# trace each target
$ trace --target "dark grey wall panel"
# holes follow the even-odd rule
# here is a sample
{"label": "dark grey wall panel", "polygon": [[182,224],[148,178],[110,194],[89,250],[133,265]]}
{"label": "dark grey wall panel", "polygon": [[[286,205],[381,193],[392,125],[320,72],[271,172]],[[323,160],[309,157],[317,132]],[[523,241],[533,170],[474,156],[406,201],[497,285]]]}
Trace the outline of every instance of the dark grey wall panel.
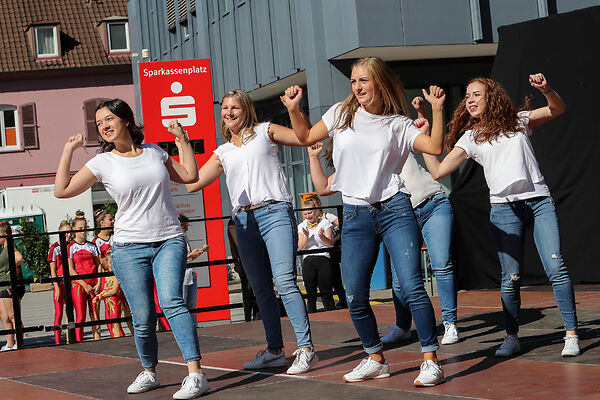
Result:
{"label": "dark grey wall panel", "polygon": [[270,4],[272,27],[275,73],[280,79],[297,72],[294,58],[293,45],[292,30],[290,29],[291,23],[290,7],[289,0],[270,0]]}
{"label": "dark grey wall panel", "polygon": [[256,65],[253,35],[253,31],[250,4],[247,0],[241,3],[235,8],[236,30],[237,52],[239,65],[240,83],[240,87],[248,92],[258,87],[256,73]]}
{"label": "dark grey wall panel", "polygon": [[234,12],[229,12],[225,15],[221,17],[220,24],[222,61],[224,76],[224,90],[226,91],[240,88],[239,69],[237,54],[236,25],[235,25]]}
{"label": "dark grey wall panel", "polygon": [[[378,0],[376,4],[369,0],[356,0],[356,11],[359,41],[359,45],[367,47],[372,46],[395,46],[404,44],[404,38],[402,22],[401,5],[407,3],[399,0]],[[421,2],[421,0],[410,2],[414,3]]]}
{"label": "dark grey wall panel", "polygon": [[363,15],[357,16],[357,0],[328,0],[322,2],[322,9],[323,19],[325,22],[323,27],[327,58],[332,58],[355,49],[359,46],[358,18],[363,18]]}
{"label": "dark grey wall panel", "polygon": [[440,1],[436,0],[421,0],[417,1],[402,1],[402,23],[404,27],[405,43],[407,45],[459,44],[464,43],[473,43],[469,0]]}
{"label": "dark grey wall panel", "polygon": [[539,17],[537,0],[482,0],[481,2],[482,14],[484,11],[485,2],[489,4],[489,12],[491,16],[491,25],[493,38],[493,42],[498,42],[498,35],[497,28],[500,26],[507,25],[530,20],[535,19]]}
{"label": "dark grey wall panel", "polygon": [[259,84],[264,85],[271,83],[276,80],[273,56],[273,42],[270,17],[269,4],[269,0],[253,0],[251,4],[252,24],[254,32],[254,43],[256,63],[257,72],[257,76]]}
{"label": "dark grey wall panel", "polygon": [[556,0],[556,6],[559,13],[572,11],[578,9],[594,6],[600,5],[600,0]]}
{"label": "dark grey wall panel", "polygon": [[221,39],[219,25],[215,22],[209,25],[210,58],[211,60],[212,72],[213,96],[215,100],[220,100],[225,92],[224,86],[223,67],[221,51]]}

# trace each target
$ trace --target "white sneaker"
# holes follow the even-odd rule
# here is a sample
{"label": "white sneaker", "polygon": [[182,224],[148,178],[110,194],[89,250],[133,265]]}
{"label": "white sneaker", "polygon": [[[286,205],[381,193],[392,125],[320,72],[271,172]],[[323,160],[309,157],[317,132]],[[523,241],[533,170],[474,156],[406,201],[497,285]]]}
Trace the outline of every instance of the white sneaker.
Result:
{"label": "white sneaker", "polygon": [[184,378],[181,389],[173,394],[173,399],[193,399],[199,397],[210,389],[210,386],[204,374],[198,374],[189,375]]}
{"label": "white sneaker", "polygon": [[293,375],[308,372],[312,367],[319,360],[317,354],[313,351],[307,351],[302,349],[298,349],[293,353],[296,357],[289,369],[287,370],[287,374]]}
{"label": "white sneaker", "polygon": [[520,345],[517,336],[509,335],[504,338],[504,340],[502,344],[495,353],[495,357],[508,357],[517,353],[520,351]]}
{"label": "white sneaker", "polygon": [[350,383],[355,382],[360,382],[365,380],[372,379],[385,378],[390,376],[389,370],[389,366],[387,360],[382,364],[375,361],[369,357],[362,360],[358,366],[354,368],[351,372],[344,375],[343,378],[345,381]]}
{"label": "white sneaker", "polygon": [[276,355],[271,353],[267,350],[263,350],[258,352],[255,357],[254,360],[244,363],[243,366],[246,369],[258,369],[284,366],[287,364],[284,352],[282,348],[280,353]]}
{"label": "white sneaker", "polygon": [[8,347],[8,345],[6,344],[0,348],[0,352],[16,350],[18,349],[16,344],[15,343],[13,347]]}
{"label": "white sneaker", "polygon": [[436,363],[431,360],[426,360],[421,364],[420,369],[420,373],[414,381],[414,385],[419,387],[428,386],[433,386],[443,382],[445,380],[443,371],[441,365]]}
{"label": "white sneaker", "polygon": [[409,339],[410,339],[411,335],[410,331],[406,331],[398,326],[389,324],[388,327],[390,331],[384,336],[380,339],[383,344],[388,344],[395,343]]}
{"label": "white sneaker", "polygon": [[441,344],[446,345],[454,344],[459,342],[460,339],[458,330],[455,324],[445,321],[444,320],[444,324],[445,332],[441,342]]}
{"label": "white sneaker", "polygon": [[564,347],[562,351],[562,357],[572,357],[580,355],[579,341],[577,335],[567,335],[564,337],[565,343]]}
{"label": "white sneaker", "polygon": [[128,394],[136,394],[145,392],[156,388],[160,386],[160,383],[156,376],[157,375],[145,370],[139,374],[131,385],[127,389]]}

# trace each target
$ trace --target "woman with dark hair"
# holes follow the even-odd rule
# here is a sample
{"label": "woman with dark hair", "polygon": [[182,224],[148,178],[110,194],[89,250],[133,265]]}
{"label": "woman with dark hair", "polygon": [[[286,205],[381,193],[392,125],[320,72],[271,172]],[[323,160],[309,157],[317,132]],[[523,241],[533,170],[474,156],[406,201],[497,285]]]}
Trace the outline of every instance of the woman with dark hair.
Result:
{"label": "woman with dark hair", "polygon": [[[13,293],[11,287],[0,287],[0,318],[6,330],[15,329],[15,323],[13,305],[13,297],[16,296],[20,301],[23,297],[25,292],[25,287],[19,284],[17,293]],[[0,282],[10,282],[9,260],[9,256],[6,236],[0,239]],[[0,348],[0,352],[13,350],[17,350],[17,346],[14,333],[6,336],[6,344]],[[8,222],[4,221],[0,223],[0,236],[7,235],[12,235],[11,225]],[[24,259],[21,254],[16,248],[14,254],[17,270],[20,279],[20,265]]]}
{"label": "woman with dark hair", "polygon": [[542,92],[547,102],[546,106],[531,110],[516,111],[507,93],[498,82],[488,78],[475,78],[467,85],[465,97],[457,108],[450,123],[445,145],[448,154],[441,163],[436,157],[424,157],[433,178],[439,179],[453,172],[469,157],[481,165],[489,188],[491,208],[490,220],[502,270],[501,295],[507,335],[495,355],[499,357],[508,357],[520,351],[518,337],[520,304],[520,266],[522,261],[524,229],[526,225],[533,233],[534,240],[545,271],[552,285],[556,301],[563,320],[566,333],[562,356],[576,356],[580,353],[577,332],[577,321],[573,287],[561,253],[559,228],[554,202],[538,165],[529,137],[532,133],[531,129],[555,118],[566,110],[566,105],[558,94],[551,88],[543,74],[539,73],[528,76],[530,85]]}
{"label": "woman with dark hair", "polygon": [[73,152],[83,144],[82,135],[73,135],[65,144],[55,180],[55,195],[61,199],[76,196],[91,187],[96,181],[100,181],[117,204],[118,208],[114,230],[114,238],[111,261],[113,269],[132,311],[136,347],[144,369],[127,389],[128,393],[140,393],[157,388],[160,384],[156,376],[158,353],[156,330],[157,317],[153,299],[153,289],[155,281],[160,302],[170,324],[190,374],[183,380],[182,388],[172,396],[176,399],[197,398],[210,388],[201,368],[196,326],[183,301],[182,286],[187,254],[185,242],[170,190],[170,180],[180,183],[196,182],[198,169],[188,137],[176,120],[170,122],[168,129],[180,142],[186,157],[183,163],[176,162],[163,150],[151,143],[142,144],[144,131],[135,122],[131,108],[123,100],[115,99],[99,104],[96,111],[96,124],[103,141],[102,152],[86,163],[74,176],[70,177],[70,165]]}
{"label": "woman with dark hair", "polygon": [[435,154],[441,154],[443,137],[443,117],[442,108],[445,98],[443,89],[431,85],[429,94],[423,89],[424,97],[432,104],[433,122],[430,136],[423,134],[407,116],[406,95],[401,82],[380,58],[370,57],[357,60],[351,67],[351,92],[346,99],[330,108],[311,129],[299,105],[303,90],[297,86],[288,88],[282,100],[287,107],[298,141],[306,147],[333,136],[333,162],[336,172],[331,184],[331,191],[341,191],[344,205],[342,231],[342,270],[350,314],[368,357],[343,378],[348,382],[357,382],[369,379],[390,377],[389,367],[384,355],[374,314],[369,302],[370,282],[381,242],[385,243],[390,254],[393,266],[415,321],[424,359],[418,376],[413,383],[417,386],[433,386],[445,380],[436,352],[438,346],[433,308],[424,288],[419,261],[418,230],[407,190],[398,175],[412,150]]}
{"label": "woman with dark hair", "polygon": [[296,281],[296,256],[298,240],[296,221],[291,204],[292,198],[284,172],[278,157],[278,145],[300,145],[290,129],[271,123],[258,123],[253,103],[249,95],[241,90],[232,90],[225,94],[221,103],[221,132],[226,142],[217,148],[212,156],[200,169],[198,182],[187,186],[189,192],[201,190],[216,179],[224,172],[233,210],[239,254],[257,300],[267,340],[267,349],[257,353],[255,359],[244,364],[245,369],[258,369],[270,367],[281,367],[287,364],[284,354],[279,305],[273,289],[273,280],[282,300],[297,338],[298,349],[294,353],[295,359],[286,373],[297,374],[307,372],[318,360],[312,341],[307,311]]}

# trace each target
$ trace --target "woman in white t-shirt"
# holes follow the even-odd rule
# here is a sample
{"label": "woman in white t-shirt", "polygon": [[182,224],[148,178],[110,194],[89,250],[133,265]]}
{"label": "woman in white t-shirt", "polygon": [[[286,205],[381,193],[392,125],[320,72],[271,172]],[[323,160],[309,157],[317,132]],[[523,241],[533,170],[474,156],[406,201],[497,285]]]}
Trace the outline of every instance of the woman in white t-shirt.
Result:
{"label": "woman in white t-shirt", "polygon": [[221,133],[226,141],[215,150],[213,155],[200,169],[198,182],[186,186],[190,192],[201,190],[224,173],[231,202],[233,207],[232,214],[235,225],[239,255],[257,300],[267,340],[267,349],[257,353],[253,360],[243,364],[246,370],[286,366],[281,327],[279,305],[272,286],[274,281],[296,335],[298,348],[294,353],[295,360],[286,373],[295,374],[307,372],[318,360],[313,346],[306,307],[296,281],[297,224],[291,204],[292,198],[284,171],[278,157],[278,145],[301,145],[290,129],[271,123],[258,123],[252,100],[244,90],[232,90],[225,94],[221,103]]}
{"label": "woman in white t-shirt", "polygon": [[[331,310],[335,309],[335,304],[331,293],[333,280],[333,273],[331,261],[331,256],[329,252],[307,254],[303,256],[302,265],[302,272],[304,284],[307,294],[307,308],[309,313],[316,312],[317,288],[321,294],[321,299],[325,310]],[[310,250],[328,248],[333,246],[333,240],[332,225],[324,216],[322,211],[318,209],[309,210],[303,211],[304,220],[298,226],[298,249],[303,250]],[[310,208],[321,206],[312,197],[306,199],[303,204],[303,208]]]}
{"label": "woman in white t-shirt", "polygon": [[495,355],[505,358],[520,351],[518,339],[520,302],[520,268],[523,252],[523,238],[525,225],[532,230],[537,248],[546,273],[550,280],[563,321],[566,332],[563,356],[575,356],[579,354],[576,313],[573,287],[561,253],[557,216],[553,199],[541,173],[530,142],[531,128],[549,121],[565,111],[567,107],[560,97],[548,84],[543,74],[529,75],[530,85],[541,91],[549,104],[545,107],[517,113],[508,95],[498,82],[487,78],[475,78],[468,84],[465,97],[455,112],[452,120],[449,124],[449,133],[446,142],[447,155],[441,163],[434,157],[425,157],[428,168],[435,180],[446,176],[455,170],[469,157],[483,166],[483,170],[490,194],[491,211],[490,219],[502,269],[501,292],[507,335]]}
{"label": "woman in white t-shirt", "polygon": [[143,143],[143,129],[135,123],[132,110],[124,100],[115,99],[100,103],[96,110],[96,124],[103,141],[101,152],[89,161],[74,176],[70,176],[70,166],[73,152],[83,145],[82,134],[71,136],[65,145],[55,178],[55,196],[61,198],[74,197],[88,189],[97,181],[101,181],[118,206],[114,228],[112,258],[113,270],[131,308],[136,346],[144,370],[127,389],[128,393],[140,393],[157,388],[160,384],[156,376],[158,353],[156,326],[157,317],[154,302],[154,281],[162,308],[169,322],[188,368],[189,374],[184,380],[181,389],[172,396],[176,399],[197,398],[210,388],[201,368],[199,346],[195,322],[185,306],[182,294],[182,286],[186,263],[186,245],[170,190],[170,180],[181,183],[191,183],[197,179],[197,166],[189,140],[177,121],[172,121],[167,129],[179,140],[186,155],[185,162],[179,163],[170,158],[166,152],[152,143]]}
{"label": "woman in white t-shirt", "polygon": [[425,98],[433,105],[432,136],[424,135],[407,116],[406,97],[402,84],[380,58],[371,57],[357,60],[352,66],[350,95],[342,102],[331,107],[311,129],[299,106],[302,90],[297,86],[288,88],[282,100],[288,109],[294,130],[299,141],[307,146],[333,136],[333,162],[336,173],[331,183],[331,191],[341,191],[344,204],[342,231],[342,270],[350,313],[365,350],[369,356],[343,378],[349,383],[390,376],[388,364],[384,356],[375,318],[369,303],[370,280],[382,240],[386,244],[404,294],[414,317],[424,357],[419,375],[413,383],[417,386],[432,386],[444,380],[443,373],[437,357],[438,346],[433,308],[424,288],[419,262],[418,231],[408,192],[398,174],[412,149],[433,154],[442,153],[443,121],[442,108],[445,98],[443,90],[435,86],[430,86],[430,94],[423,90]]}

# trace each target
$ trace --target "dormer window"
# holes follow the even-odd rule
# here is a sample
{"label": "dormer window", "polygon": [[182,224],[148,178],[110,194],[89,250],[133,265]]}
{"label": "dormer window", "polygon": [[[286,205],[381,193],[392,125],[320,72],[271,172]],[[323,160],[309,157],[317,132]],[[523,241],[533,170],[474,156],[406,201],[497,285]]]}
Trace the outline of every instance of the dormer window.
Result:
{"label": "dormer window", "polygon": [[127,53],[130,51],[129,40],[128,26],[128,22],[124,21],[108,21],[107,24],[108,48],[110,54],[119,53]]}
{"label": "dormer window", "polygon": [[35,44],[36,54],[36,58],[55,58],[59,56],[58,30],[56,25],[39,25],[34,27]]}

